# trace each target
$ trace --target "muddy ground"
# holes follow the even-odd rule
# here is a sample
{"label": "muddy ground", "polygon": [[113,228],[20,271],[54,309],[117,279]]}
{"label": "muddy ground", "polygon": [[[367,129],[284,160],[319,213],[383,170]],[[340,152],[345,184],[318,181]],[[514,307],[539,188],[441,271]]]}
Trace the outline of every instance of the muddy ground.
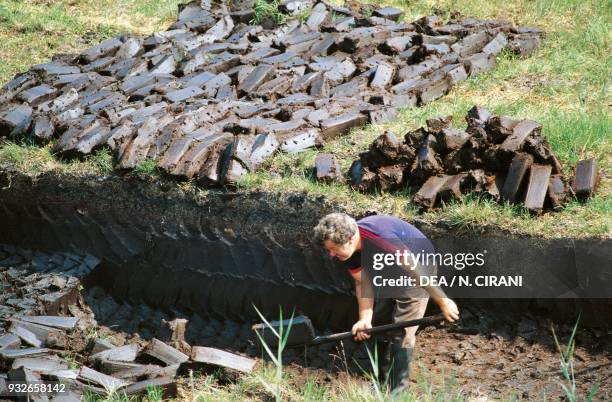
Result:
{"label": "muddy ground", "polygon": [[[453,378],[457,389],[466,397],[537,399],[559,400],[562,394],[559,384],[562,380],[559,356],[552,335],[553,327],[562,344],[566,344],[572,329],[570,324],[557,325],[542,317],[527,316],[521,319],[496,316],[481,308],[465,307],[459,324],[423,328],[419,331],[413,377],[413,387],[420,387],[423,380],[438,383]],[[133,305],[124,301],[114,299],[98,287],[84,287],[73,305],[58,311],[61,314],[78,316],[81,324],[71,333],[62,355],[83,364],[92,340],[102,335],[118,346],[128,343],[141,343],[152,336],[167,340],[170,334],[160,320],[180,316],[186,317],[185,312],[153,309],[146,305]],[[1,304],[5,313],[9,309],[28,314],[42,311],[30,301],[37,299],[33,294],[34,284],[48,283],[50,277],[57,277],[63,268],[74,274],[88,260],[86,256],[71,255],[59,253],[39,253],[12,247],[1,247],[0,273],[7,284],[10,277],[22,272],[22,278],[31,278],[29,282],[10,289],[31,302],[19,304],[15,297],[4,297]],[[349,341],[318,348],[288,350],[285,355],[292,383],[298,385],[309,379],[315,379],[321,383],[343,379],[347,374],[367,381],[358,367],[368,367],[364,345]],[[612,332],[596,328],[580,326],[576,336],[575,373],[578,394],[586,395],[595,384],[601,384],[597,399],[604,401],[612,398]],[[220,347],[248,354],[259,359],[263,354],[250,332],[250,323],[191,316],[193,327],[199,327],[199,332],[189,332],[188,340],[193,344]],[[97,306],[102,303],[113,307],[112,316],[96,316]],[[179,387],[179,395],[187,390]],[[82,279],[87,283],[86,273]]]}
{"label": "muddy ground", "polygon": [[[551,328],[555,331],[564,350],[573,329],[568,325],[557,325],[542,317],[529,317],[516,321],[509,318],[495,320],[488,311],[463,308],[460,324],[421,328],[417,334],[416,357],[412,379],[413,386],[419,390],[425,380],[438,385],[454,381],[464,397],[511,398],[530,400],[561,400],[563,394],[558,381],[563,381],[560,362],[560,354],[555,344]],[[597,400],[608,401],[612,396],[612,332],[588,328],[580,328],[577,333],[574,365],[577,395],[586,396],[595,384],[600,384]],[[329,358],[336,376],[341,376],[345,368],[343,345],[336,345],[336,350],[330,351]],[[370,362],[360,353],[355,353],[355,357],[362,367],[368,367]],[[353,367],[353,374],[360,372]],[[312,375],[305,371],[302,376]]]}
{"label": "muddy ground", "polygon": [[[487,401],[492,400],[546,400],[551,401],[564,400],[560,382],[564,382],[560,364],[560,355],[556,348],[549,328],[545,320],[531,318],[521,322],[520,327],[535,330],[525,334],[530,340],[512,334],[513,330],[507,325],[500,326],[498,330],[482,331],[475,333],[466,333],[457,329],[429,327],[419,331],[417,338],[416,355],[411,381],[413,389],[423,393],[423,383],[428,381],[435,390],[444,390],[446,385],[454,383],[454,389],[467,400]],[[592,387],[599,383],[596,401],[609,401],[612,397],[612,373],[611,336],[602,332],[582,329],[578,331],[574,364],[577,394],[580,400],[585,400]],[[349,375],[345,370],[342,348],[339,344],[337,350],[329,355],[329,363],[334,366],[335,370],[307,367],[301,362],[294,362],[286,369],[290,374],[292,383],[299,387],[311,378],[322,384],[335,381],[345,381],[346,376],[358,377],[365,382],[369,381],[355,369]],[[571,328],[555,326],[560,333],[562,342],[569,339]],[[368,361],[362,358],[359,363],[368,368]]]}
{"label": "muddy ground", "polygon": [[[454,373],[458,384],[463,388],[468,395],[495,397],[503,395],[514,395],[520,398],[541,400],[546,396],[553,400],[559,399],[561,395],[558,381],[562,380],[560,362],[560,355],[555,346],[548,320],[540,318],[528,318],[519,322],[517,326],[502,323],[478,332],[435,329],[421,331],[419,337],[418,354],[420,363],[429,370],[440,373]],[[612,362],[610,353],[612,345],[610,334],[583,328],[578,334],[575,364],[575,373],[577,388],[581,395],[587,395],[591,387],[597,383],[601,384],[599,396],[603,401],[612,398],[611,377]],[[569,338],[570,329],[567,325],[556,331],[562,333],[561,341],[566,343]],[[469,312],[464,310],[463,317]],[[485,319],[485,312],[480,312]]]}

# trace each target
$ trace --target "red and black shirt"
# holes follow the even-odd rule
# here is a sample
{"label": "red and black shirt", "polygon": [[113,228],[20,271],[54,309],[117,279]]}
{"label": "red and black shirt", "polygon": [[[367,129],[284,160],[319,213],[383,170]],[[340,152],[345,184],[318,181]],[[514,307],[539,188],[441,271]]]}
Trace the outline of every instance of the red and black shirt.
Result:
{"label": "red and black shirt", "polygon": [[[431,243],[422,232],[412,225],[396,217],[384,215],[369,216],[357,221],[358,228],[362,241],[362,248],[366,242],[383,252],[388,253],[394,253],[398,250],[403,248],[415,253],[423,252],[428,253],[433,253],[434,249]],[[356,251],[350,258],[341,264],[352,273],[360,272],[362,265],[362,255],[361,251]]]}

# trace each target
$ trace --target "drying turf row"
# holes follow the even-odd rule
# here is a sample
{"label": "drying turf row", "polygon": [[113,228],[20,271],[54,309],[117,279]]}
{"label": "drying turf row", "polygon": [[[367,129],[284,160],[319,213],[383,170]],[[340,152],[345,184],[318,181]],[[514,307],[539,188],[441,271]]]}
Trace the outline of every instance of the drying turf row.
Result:
{"label": "drying turf row", "polygon": [[[510,117],[492,115],[487,109],[475,106],[466,114],[467,128],[463,130],[453,128],[451,116],[427,119],[427,126],[407,133],[402,143],[390,130],[372,142],[368,151],[360,154],[360,158],[352,163],[348,173],[352,186],[364,192],[401,190],[410,187],[416,192],[412,201],[424,209],[430,209],[441,203],[460,198],[468,192],[480,192],[498,201],[521,203],[531,211],[537,213],[545,209],[560,210],[574,195],[583,201],[592,195],[599,181],[594,158],[580,161],[574,170],[574,176],[571,182],[563,173],[563,169],[545,137],[541,135],[541,124],[531,120],[518,120]],[[343,179],[339,164],[331,153],[320,153],[315,160],[315,174],[318,180],[327,182]]]}
{"label": "drying turf row", "polygon": [[[65,156],[85,155],[102,146],[109,146],[115,154],[118,169],[132,169],[149,158],[167,174],[183,178],[196,178],[204,185],[232,183],[249,171],[254,171],[276,151],[295,152],[319,145],[367,122],[378,123],[394,118],[398,108],[423,105],[446,94],[453,85],[471,75],[494,68],[496,56],[505,48],[525,56],[539,45],[542,31],[531,28],[515,28],[511,22],[457,17],[445,22],[436,16],[424,17],[412,23],[401,22],[399,9],[366,7],[367,13],[320,2],[313,6],[307,19],[291,18],[281,26],[249,24],[254,15],[253,4],[243,3],[239,9],[205,1],[182,6],[176,22],[166,31],[146,38],[125,36],[109,39],[76,56],[59,55],[51,62],[34,66],[5,85],[0,95],[0,136],[16,137],[24,135],[43,143],[53,140],[55,151]],[[286,13],[301,13],[308,1],[296,8],[293,1],[279,8]]]}

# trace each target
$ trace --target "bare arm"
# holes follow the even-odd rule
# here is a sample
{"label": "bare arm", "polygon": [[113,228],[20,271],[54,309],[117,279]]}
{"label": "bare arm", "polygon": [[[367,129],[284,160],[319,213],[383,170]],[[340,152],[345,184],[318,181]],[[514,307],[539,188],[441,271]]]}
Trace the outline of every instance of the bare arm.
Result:
{"label": "bare arm", "polygon": [[[355,340],[361,341],[370,338],[370,335],[358,332],[361,330],[373,327],[372,326],[374,299],[373,298],[363,297],[363,291],[362,287],[364,283],[362,280],[362,275],[361,271],[353,273],[352,271],[351,274],[355,283],[355,291],[358,305],[359,319],[352,327],[352,332],[355,336]],[[366,284],[372,286],[369,282]]]}
{"label": "bare arm", "polygon": [[[438,304],[447,321],[453,322],[459,319],[459,311],[457,306],[453,300],[448,297],[440,287],[428,285],[429,286],[422,286],[430,295],[433,300]],[[409,265],[405,265],[404,267],[411,277],[416,279],[417,283],[421,283],[420,277],[427,275],[419,264],[414,269]]]}
{"label": "bare arm", "polygon": [[362,275],[361,271],[351,274],[355,282],[355,291],[359,309],[359,321],[367,321],[371,322],[373,317],[373,313],[374,299],[372,298],[363,297],[362,287],[363,285],[362,279]]}

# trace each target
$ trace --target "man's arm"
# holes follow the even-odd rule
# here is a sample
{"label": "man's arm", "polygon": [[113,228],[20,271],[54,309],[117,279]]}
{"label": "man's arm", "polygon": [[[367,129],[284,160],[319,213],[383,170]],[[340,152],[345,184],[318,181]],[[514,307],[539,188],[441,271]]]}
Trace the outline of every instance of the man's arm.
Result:
{"label": "man's arm", "polygon": [[[459,319],[459,309],[453,300],[449,298],[441,288],[437,286],[422,286],[430,295],[433,300],[438,304],[446,320],[450,322],[453,322]],[[379,238],[375,239],[370,239],[371,242],[381,249],[394,254],[398,249],[397,244],[401,244],[401,240],[398,238],[392,239],[395,241],[389,241],[389,239],[384,239]],[[420,284],[422,276],[428,276],[428,274],[418,263],[416,267],[412,267],[410,263],[402,265],[406,272]],[[406,250],[410,252],[410,250],[406,248]]]}
{"label": "man's arm", "polygon": [[[430,295],[433,300],[437,303],[447,321],[453,322],[459,319],[459,311],[455,302],[446,295],[442,288],[435,286],[427,285],[429,286],[422,286]],[[404,266],[409,275],[416,279],[417,283],[421,283],[420,276],[427,276],[427,272],[423,272],[422,266],[418,265],[413,268],[408,264]]]}
{"label": "man's arm", "polygon": [[361,270],[354,272],[350,272],[355,282],[355,291],[358,305],[359,319],[352,327],[352,332],[355,336],[355,340],[362,341],[371,337],[369,336],[371,335],[360,332],[361,330],[373,327],[372,326],[374,299],[372,298],[362,297],[362,275]]}

